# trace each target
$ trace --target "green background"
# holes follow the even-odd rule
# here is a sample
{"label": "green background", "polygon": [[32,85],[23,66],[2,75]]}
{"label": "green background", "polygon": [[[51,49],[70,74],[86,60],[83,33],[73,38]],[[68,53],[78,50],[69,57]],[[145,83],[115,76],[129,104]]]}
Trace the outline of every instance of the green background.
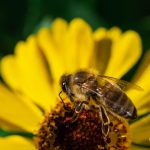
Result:
{"label": "green background", "polygon": [[57,17],[61,17],[69,21],[70,20],[75,17],[81,17],[85,19],[94,29],[99,26],[104,26],[108,28],[114,26],[119,26],[122,30],[133,29],[139,32],[142,37],[144,48],[144,50],[150,48],[150,8],[150,4],[149,0],[100,0],[46,0],[0,0],[0,52],[1,56],[11,52],[12,54],[14,46],[17,42],[19,40],[25,39],[31,32],[32,34],[40,24],[47,21],[50,21]]}

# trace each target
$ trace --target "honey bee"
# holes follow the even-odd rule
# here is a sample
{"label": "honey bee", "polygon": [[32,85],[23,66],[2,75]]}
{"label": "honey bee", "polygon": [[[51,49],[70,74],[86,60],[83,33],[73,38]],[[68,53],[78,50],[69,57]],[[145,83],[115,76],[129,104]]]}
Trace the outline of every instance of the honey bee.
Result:
{"label": "honey bee", "polygon": [[[121,80],[111,77],[100,75],[95,75],[95,74],[84,71],[80,71],[74,74],[66,75],[62,76],[61,80],[60,84],[61,82],[62,91],[66,93],[71,101],[72,102],[74,103],[75,107],[74,115],[73,116],[73,120],[78,117],[83,108],[87,108],[90,109],[90,108],[89,104],[91,100],[91,98],[94,102],[95,107],[98,108],[99,116],[102,122],[102,131],[105,136],[107,136],[109,132],[109,128],[110,120],[107,112],[118,117],[121,117],[132,120],[136,118],[137,116],[137,112],[136,108],[130,99],[126,94],[125,92],[124,92],[127,87],[131,87],[138,90],[142,90],[143,89],[138,86],[130,83],[126,81]],[[62,101],[61,95],[59,95]]]}

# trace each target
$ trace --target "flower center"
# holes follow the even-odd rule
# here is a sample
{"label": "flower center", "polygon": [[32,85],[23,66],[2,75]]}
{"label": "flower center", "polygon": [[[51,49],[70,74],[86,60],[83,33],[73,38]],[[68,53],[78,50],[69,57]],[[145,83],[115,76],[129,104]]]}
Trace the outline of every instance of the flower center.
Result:
{"label": "flower center", "polygon": [[71,103],[67,103],[68,105],[69,110],[65,110],[62,104],[58,103],[55,110],[54,110],[50,113],[46,115],[45,119],[40,128],[37,135],[37,144],[38,150],[76,150],[82,149],[83,150],[128,150],[130,145],[130,137],[128,129],[128,125],[126,121],[121,119],[121,120],[109,114],[109,119],[110,117],[111,122],[109,126],[110,130],[108,136],[104,136],[102,132],[102,123],[100,119],[97,111],[83,109],[76,120],[72,122],[72,118],[74,110],[74,109]]}

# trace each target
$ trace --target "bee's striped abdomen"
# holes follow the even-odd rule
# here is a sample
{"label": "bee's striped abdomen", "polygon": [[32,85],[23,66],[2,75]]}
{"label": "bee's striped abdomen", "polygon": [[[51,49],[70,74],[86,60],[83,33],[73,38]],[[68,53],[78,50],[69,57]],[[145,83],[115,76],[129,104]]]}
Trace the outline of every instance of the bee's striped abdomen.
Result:
{"label": "bee's striped abdomen", "polygon": [[107,83],[103,86],[102,90],[102,94],[104,98],[105,104],[110,110],[121,116],[125,118],[133,119],[137,116],[136,114],[136,110],[132,102],[125,93],[118,88],[109,83]]}

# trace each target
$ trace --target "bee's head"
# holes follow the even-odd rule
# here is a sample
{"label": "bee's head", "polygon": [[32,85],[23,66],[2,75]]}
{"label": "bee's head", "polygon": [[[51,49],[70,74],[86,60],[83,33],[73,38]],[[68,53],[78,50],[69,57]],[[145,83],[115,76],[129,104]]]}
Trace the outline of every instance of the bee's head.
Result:
{"label": "bee's head", "polygon": [[69,76],[64,75],[61,77],[60,84],[63,92],[67,93],[68,92],[69,80]]}

